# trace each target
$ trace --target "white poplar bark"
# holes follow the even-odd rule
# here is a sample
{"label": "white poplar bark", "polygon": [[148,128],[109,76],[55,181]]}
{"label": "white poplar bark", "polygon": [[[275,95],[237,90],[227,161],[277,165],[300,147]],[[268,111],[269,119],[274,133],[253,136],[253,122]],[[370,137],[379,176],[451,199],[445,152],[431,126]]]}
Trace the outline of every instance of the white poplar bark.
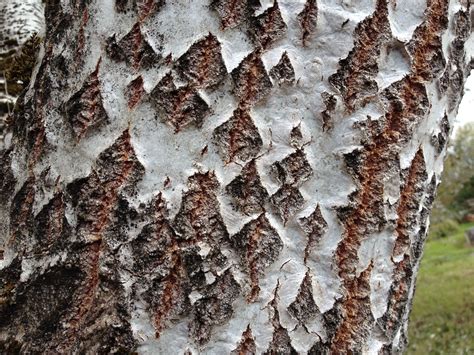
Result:
{"label": "white poplar bark", "polygon": [[0,347],[3,351],[81,353],[137,352],[147,354],[300,354],[394,353],[406,347],[408,321],[416,275],[429,222],[428,217],[441,172],[448,138],[470,66],[471,17],[468,2],[461,0],[341,0],[218,0],[210,1],[162,0],[49,0],[46,5],[46,33],[34,79],[15,118],[12,145],[2,153],[0,221],[4,252],[1,264]]}

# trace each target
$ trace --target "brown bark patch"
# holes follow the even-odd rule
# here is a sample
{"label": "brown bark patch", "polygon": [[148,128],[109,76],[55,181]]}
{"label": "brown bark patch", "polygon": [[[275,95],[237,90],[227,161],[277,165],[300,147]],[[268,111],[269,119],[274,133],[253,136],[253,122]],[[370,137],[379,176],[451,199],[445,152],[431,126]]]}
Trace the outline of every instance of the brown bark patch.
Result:
{"label": "brown bark patch", "polygon": [[166,4],[166,0],[115,0],[115,7],[116,11],[120,13],[124,13],[129,11],[133,11],[137,12],[140,22],[142,22],[151,16],[155,14]]}
{"label": "brown bark patch", "polygon": [[334,95],[327,92],[322,92],[321,95],[323,102],[325,106],[325,110],[322,111],[321,114],[322,115],[323,131],[327,131],[331,129],[333,124],[332,121],[332,116],[330,116],[334,113],[337,103],[337,99]]}
{"label": "brown bark patch", "polygon": [[233,303],[240,293],[240,286],[235,280],[231,272],[228,270],[223,275],[219,276],[215,282],[207,287],[204,293],[204,297],[195,302],[193,309],[193,318],[190,324],[190,331],[192,336],[201,345],[209,341],[213,327],[222,324],[231,319],[233,312]]}
{"label": "brown bark patch", "polygon": [[273,174],[278,180],[280,183],[285,184],[299,186],[301,185],[311,177],[313,173],[313,171],[307,159],[303,149],[297,149],[295,152],[289,155],[282,160],[276,162],[271,166],[271,170]]}
{"label": "brown bark patch", "polygon": [[286,50],[282,55],[278,63],[271,69],[269,73],[273,80],[279,83],[280,85],[285,84],[293,84],[295,80],[295,72],[290,59]]}
{"label": "brown bark patch", "polygon": [[167,0],[135,0],[138,14],[139,16],[140,21],[142,21],[158,12],[165,4]]}
{"label": "brown bark patch", "polygon": [[409,292],[412,280],[412,273],[413,265],[408,254],[405,254],[402,260],[396,263],[393,275],[392,285],[389,291],[387,310],[378,323],[383,330],[385,335],[393,342],[393,340],[396,335],[397,331],[404,322],[404,317],[408,311],[407,307],[409,299]]}
{"label": "brown bark patch", "polygon": [[87,7],[83,9],[82,21],[79,30],[77,42],[78,43],[77,48],[77,54],[76,60],[80,59],[83,55],[85,44],[86,39],[85,36],[85,28],[87,25],[89,19],[89,15]]}
{"label": "brown bark patch", "polygon": [[210,34],[193,44],[177,61],[177,68],[183,77],[190,81],[196,88],[212,88],[217,86],[227,76],[227,70],[224,63],[221,52],[221,46],[217,38],[214,35]]}
{"label": "brown bark patch", "polygon": [[231,245],[236,249],[240,256],[243,266],[250,277],[250,292],[247,298],[249,302],[254,302],[258,296],[260,290],[259,283],[259,277],[263,274],[265,269],[273,263],[278,257],[283,247],[283,243],[277,232],[262,213],[259,217],[249,222],[237,233],[230,237]]}
{"label": "brown bark patch", "polygon": [[269,197],[268,193],[262,185],[257,169],[256,160],[248,162],[242,170],[241,174],[239,175],[226,186],[226,191],[233,199],[233,204],[237,210],[245,214],[259,213],[263,212],[264,206]]}
{"label": "brown bark patch", "polygon": [[286,328],[283,327],[280,322],[280,318],[278,310],[278,292],[280,284],[278,280],[274,293],[274,296],[272,300],[269,305],[271,312],[273,312],[273,316],[271,318],[271,323],[273,327],[273,336],[268,348],[264,353],[266,355],[281,354],[285,354],[296,355],[297,353],[293,347],[291,343],[291,339]]}
{"label": "brown bark patch", "polygon": [[438,134],[432,136],[431,142],[436,149],[438,154],[441,154],[446,146],[447,143],[449,138],[449,134],[451,130],[451,127],[449,123],[448,117],[445,113],[443,116],[439,125],[439,130]]}
{"label": "brown bark patch", "polygon": [[77,208],[78,218],[78,231],[88,240],[100,240],[103,232],[108,223],[109,217],[114,207],[117,200],[119,191],[128,184],[137,181],[143,173],[144,169],[136,156],[131,142],[131,138],[128,130],[125,130],[119,138],[115,141],[113,145],[100,154],[96,162],[94,170],[81,187],[78,193],[78,204]]}
{"label": "brown bark patch", "polygon": [[146,40],[142,33],[139,21],[132,28],[129,33],[124,36],[120,41],[117,41],[115,34],[107,39],[106,48],[107,53],[113,60],[120,61],[124,61],[134,69],[136,70],[143,69],[147,69],[158,63],[162,56],[155,52],[148,42]]}
{"label": "brown bark patch", "polygon": [[255,340],[252,334],[251,329],[249,324],[247,328],[242,334],[241,340],[236,348],[232,351],[231,352],[232,355],[251,355],[256,354],[256,347]]}
{"label": "brown bark patch", "polygon": [[239,104],[241,108],[246,108],[255,104],[258,102],[270,93],[272,86],[271,81],[260,58],[260,51],[254,51],[246,57],[244,59],[231,73],[234,83],[234,93],[239,100]]}
{"label": "brown bark patch", "polygon": [[180,209],[174,220],[173,227],[179,235],[181,239],[193,244],[199,241],[204,240],[214,245],[227,238],[228,234],[220,212],[220,205],[217,199],[217,191],[219,183],[214,173],[208,172],[206,173],[196,173],[188,179],[188,191],[184,192],[183,195]]}
{"label": "brown bark patch", "polygon": [[304,199],[301,193],[297,187],[285,184],[271,197],[271,202],[279,214],[285,224],[293,217],[295,213],[301,209],[304,205]]}
{"label": "brown bark patch", "polygon": [[300,149],[302,148],[304,144],[303,140],[303,136],[301,128],[301,123],[294,127],[293,127],[290,133],[290,145],[294,147]]}
{"label": "brown bark patch", "polygon": [[425,184],[427,177],[426,167],[422,149],[420,148],[415,155],[408,172],[408,176],[402,189],[397,211],[398,218],[395,232],[396,236],[393,253],[394,257],[409,253],[411,244],[410,235],[417,226],[419,215],[419,208],[425,188]]}
{"label": "brown bark patch", "polygon": [[163,120],[168,123],[178,132],[193,123],[197,128],[201,127],[205,117],[209,114],[210,109],[208,105],[191,85],[182,86],[178,88],[174,83],[171,73],[168,73],[157,85],[151,92],[150,97],[159,113],[163,116]]}
{"label": "brown bark patch", "polygon": [[348,292],[342,304],[342,318],[330,344],[331,353],[357,353],[361,352],[364,341],[369,334],[374,320],[372,314],[370,306],[370,276],[373,266],[371,263],[359,276],[356,276],[350,280],[344,280],[347,292]]}
{"label": "brown bark patch", "polygon": [[449,61],[442,76],[438,81],[438,88],[440,95],[447,95],[449,101],[448,105],[448,109],[450,113],[456,108],[458,107],[464,87],[464,84],[466,75],[470,70],[469,65],[466,65],[466,57],[465,44],[468,39],[471,32],[471,19],[468,11],[459,10],[455,15],[453,21],[453,26],[455,37],[449,46]]}
{"label": "brown bark patch", "polygon": [[20,189],[15,195],[12,201],[10,209],[10,238],[9,243],[14,242],[18,247],[23,248],[27,246],[21,246],[23,237],[21,236],[26,236],[31,229],[33,220],[32,209],[35,198],[36,189],[35,188],[35,178],[32,176],[26,180]]}
{"label": "brown bark patch", "polygon": [[253,121],[248,111],[245,111],[241,109],[236,109],[230,119],[215,129],[213,135],[213,142],[219,147],[220,153],[225,162],[228,163],[238,159],[242,161],[246,161],[250,159],[256,158],[262,148],[263,142],[258,130]]}
{"label": "brown bark patch", "polygon": [[224,30],[229,28],[233,28],[237,26],[246,20],[249,20],[255,9],[261,6],[259,0],[212,0],[211,7],[221,16],[221,25]]}
{"label": "brown bark patch", "polygon": [[[20,273],[17,280],[13,281],[15,277],[15,270],[8,270],[10,274],[5,273],[5,269],[1,272],[2,281],[7,281],[6,288],[1,287],[3,292],[12,287],[14,281],[17,285],[9,296],[8,303],[0,306],[0,328],[5,337],[0,343],[0,348],[9,347],[16,343],[24,351],[34,353],[44,352],[45,347],[55,332],[63,330],[61,322],[67,315],[73,305],[75,292],[85,275],[75,266],[54,265],[42,274],[36,274],[25,282],[19,282]],[[22,272],[19,263],[14,262],[10,267],[17,265]],[[23,334],[19,335],[15,329],[22,329]]]}
{"label": "brown bark patch", "polygon": [[255,44],[259,48],[267,49],[275,42],[285,36],[287,27],[281,15],[281,12],[277,1],[275,0],[273,5],[261,14],[253,18],[250,24],[249,29],[250,36]]}
{"label": "brown bark patch", "polygon": [[93,311],[96,298],[100,283],[100,262],[103,254],[102,250],[107,247],[104,237],[107,228],[110,224],[111,215],[117,203],[119,191],[123,189],[129,184],[134,184],[143,175],[143,167],[137,159],[131,141],[129,131],[125,130],[122,134],[112,145],[99,155],[92,173],[80,183],[74,182],[67,187],[71,194],[75,189],[77,201],[77,231],[80,242],[86,244],[80,255],[80,259],[86,276],[80,287],[67,323],[68,329],[65,336],[67,340],[62,343],[61,347],[63,351],[68,351],[78,339],[77,331],[83,326],[89,316],[98,316]]}
{"label": "brown bark patch", "polygon": [[304,7],[303,11],[298,15],[298,19],[301,27],[302,33],[302,43],[304,47],[306,47],[316,29],[317,25],[318,9],[317,0],[307,0]]}
{"label": "brown bark patch", "polygon": [[8,195],[14,190],[16,182],[11,165],[12,161],[13,152],[10,148],[9,150],[2,150],[0,153],[0,196],[3,201],[7,201]]}
{"label": "brown bark patch", "polygon": [[[156,334],[156,338],[160,337],[162,331],[166,328],[168,319],[175,315],[179,315],[180,308],[186,301],[187,294],[183,288],[182,284],[185,279],[185,275],[182,264],[181,257],[179,252],[175,252],[170,255],[171,269],[164,279],[160,281],[160,288],[159,297],[153,297],[157,300],[154,303],[154,323]],[[156,293],[156,288],[152,290]]]}
{"label": "brown bark patch", "polygon": [[448,21],[447,13],[449,0],[427,0],[425,16],[426,20],[416,28],[412,39],[408,45],[408,50],[412,57],[412,70],[413,76],[416,81],[422,82],[431,80],[438,76],[444,70],[446,63],[443,55],[441,34],[447,29]]}
{"label": "brown bark patch", "polygon": [[319,309],[314,300],[312,288],[311,276],[308,270],[299,288],[297,296],[294,302],[289,305],[288,310],[289,314],[297,320],[302,324],[305,324],[320,313]]}
{"label": "brown bark patch", "polygon": [[84,83],[81,89],[70,98],[65,105],[65,112],[75,136],[78,141],[82,139],[91,129],[99,126],[108,121],[108,116],[103,105],[103,100],[101,92],[99,77],[99,69],[101,60],[99,58],[99,61],[94,72],[90,74]]}
{"label": "brown bark patch", "polygon": [[321,213],[321,210],[319,204],[314,211],[309,216],[301,218],[299,221],[301,227],[305,233],[308,238],[307,244],[305,248],[305,254],[304,259],[306,263],[312,252],[317,244],[321,239],[325,232],[327,231],[328,225]]}
{"label": "brown bark patch", "polygon": [[387,0],[378,0],[374,13],[360,23],[355,30],[354,37],[354,46],[348,56],[339,62],[340,66],[337,72],[329,77],[329,81],[342,95],[346,104],[350,108],[354,108],[357,102],[377,93],[378,87],[375,78],[378,72],[378,64],[377,62],[383,47],[391,37],[391,32],[388,17],[388,13]]}
{"label": "brown bark patch", "polygon": [[56,193],[54,197],[44,206],[35,218],[35,229],[36,241],[44,251],[53,250],[54,245],[62,241],[61,239],[67,238],[67,234],[71,232],[71,229],[65,215],[66,206],[63,193],[61,191]]}
{"label": "brown bark patch", "polygon": [[154,199],[152,210],[149,212],[152,216],[152,221],[144,226],[136,239],[132,243],[132,251],[134,258],[134,271],[138,274],[145,275],[153,273],[159,275],[166,275],[169,271],[172,265],[171,258],[172,253],[175,248],[176,235],[169,222],[167,216],[166,203],[160,194]]}
{"label": "brown bark patch", "polygon": [[128,106],[130,109],[134,109],[142,99],[143,97],[146,93],[143,86],[143,80],[142,76],[139,76],[131,82],[130,83],[127,87],[128,102]]}

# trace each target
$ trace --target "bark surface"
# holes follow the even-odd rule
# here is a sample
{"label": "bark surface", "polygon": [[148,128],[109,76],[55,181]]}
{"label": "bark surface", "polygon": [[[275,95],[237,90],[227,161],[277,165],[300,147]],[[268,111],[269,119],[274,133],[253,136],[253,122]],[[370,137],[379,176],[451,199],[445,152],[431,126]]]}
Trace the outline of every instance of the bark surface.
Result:
{"label": "bark surface", "polygon": [[2,245],[0,280],[0,351],[7,353],[33,353],[286,354],[395,353],[403,350],[407,342],[407,325],[416,278],[450,130],[471,65],[471,8],[465,0],[370,0],[356,1],[310,0],[302,1],[234,0],[192,1],[176,0],[46,1],[46,31],[32,83],[20,100],[13,121],[13,139],[1,153],[0,178],[0,233]]}

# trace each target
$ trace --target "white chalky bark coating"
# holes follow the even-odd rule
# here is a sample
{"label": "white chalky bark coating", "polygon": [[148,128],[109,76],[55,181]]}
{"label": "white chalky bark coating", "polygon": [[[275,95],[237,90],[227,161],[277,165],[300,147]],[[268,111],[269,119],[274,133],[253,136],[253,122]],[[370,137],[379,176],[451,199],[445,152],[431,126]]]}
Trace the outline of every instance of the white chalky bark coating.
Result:
{"label": "white chalky bark coating", "polygon": [[[463,1],[429,0],[429,7],[414,0],[383,1],[287,0],[258,2],[237,0],[231,10],[227,1],[78,1],[52,1],[47,9],[47,28],[42,66],[25,99],[32,115],[29,136],[18,127],[14,149],[4,153],[2,186],[10,186],[1,216],[4,250],[2,277],[8,281],[19,263],[25,290],[40,288],[35,282],[52,270],[70,267],[77,280],[70,300],[54,282],[50,288],[74,310],[55,319],[62,324],[43,343],[30,342],[24,334],[37,334],[33,324],[17,335],[11,331],[22,326],[11,318],[9,331],[0,323],[2,348],[11,349],[14,340],[25,350],[48,350],[60,343],[63,351],[127,349],[145,354],[198,353],[210,354],[247,353],[330,353],[342,352],[384,353],[404,348],[410,303],[434,190],[441,173],[447,136],[442,117],[453,123],[462,88],[447,76],[444,92],[439,81],[456,59],[449,46],[457,39],[469,49],[473,40],[456,29],[456,13],[470,14]],[[44,238],[60,235],[63,240],[43,252],[34,234],[45,224]],[[9,312],[20,315],[29,309],[28,302],[18,298],[21,305]],[[276,70],[286,54],[292,67]],[[245,194],[250,188],[258,202],[250,204]],[[467,71],[470,53],[460,59]],[[115,324],[116,334],[102,324]],[[20,297],[6,291],[6,299]],[[426,40],[433,45],[421,52]],[[296,126],[302,134],[293,136]]]}

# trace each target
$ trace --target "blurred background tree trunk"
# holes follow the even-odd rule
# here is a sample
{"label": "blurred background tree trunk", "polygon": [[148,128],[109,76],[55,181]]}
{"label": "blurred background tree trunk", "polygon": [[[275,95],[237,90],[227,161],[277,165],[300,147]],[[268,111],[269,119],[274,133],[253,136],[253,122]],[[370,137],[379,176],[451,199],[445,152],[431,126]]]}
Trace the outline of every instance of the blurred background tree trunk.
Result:
{"label": "blurred background tree trunk", "polygon": [[281,354],[393,353],[404,349],[416,276],[429,222],[429,214],[442,169],[448,139],[471,62],[464,49],[472,44],[470,7],[466,1],[430,0],[422,4],[410,0],[326,1],[242,0],[186,1],[174,0],[46,1],[46,27],[31,83],[18,101],[12,121],[13,136],[1,154],[0,217],[3,254],[1,263],[0,346],[3,352],[107,353],[111,352]]}
{"label": "blurred background tree trunk", "polygon": [[38,46],[38,37],[34,36],[44,28],[44,9],[41,0],[25,0],[21,1],[17,0],[5,0],[0,3],[0,22],[1,26],[0,39],[0,150],[5,148],[4,143],[5,139],[9,140],[8,133],[8,120],[12,113],[16,98],[23,89],[28,85],[31,75],[31,71],[34,66],[36,55],[34,51]]}

